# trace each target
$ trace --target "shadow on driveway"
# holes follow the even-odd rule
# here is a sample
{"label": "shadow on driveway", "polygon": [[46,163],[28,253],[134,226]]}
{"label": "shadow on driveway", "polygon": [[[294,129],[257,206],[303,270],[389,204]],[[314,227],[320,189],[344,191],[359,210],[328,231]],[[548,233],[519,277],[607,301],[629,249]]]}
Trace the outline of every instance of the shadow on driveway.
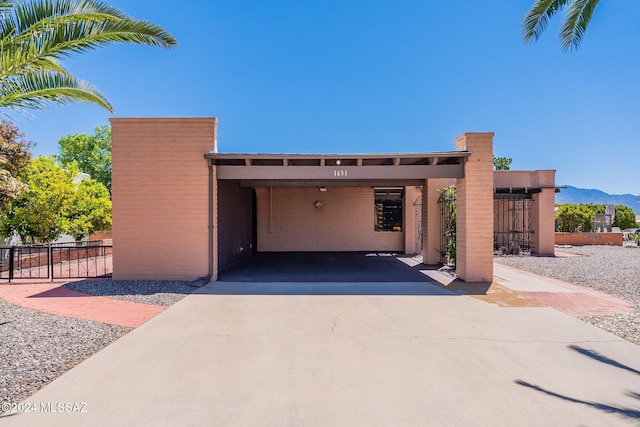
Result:
{"label": "shadow on driveway", "polygon": [[[635,419],[640,419],[640,410],[632,408],[622,407],[602,403],[583,400],[575,398],[551,391],[544,388],[527,382],[522,380],[515,380],[516,384],[536,390],[550,396],[558,398],[562,400],[588,406],[604,412],[618,415],[626,418]],[[628,393],[629,396],[635,397],[640,396],[636,393]]]}
{"label": "shadow on driveway", "polygon": [[428,282],[432,280],[420,271],[427,270],[435,271],[439,266],[430,266],[420,263],[410,256],[361,252],[296,252],[288,253],[270,252],[255,254],[244,262],[222,273],[219,277],[219,281],[232,282],[384,282]]}
{"label": "shadow on driveway", "polygon": [[335,253],[331,252],[298,252],[294,253],[260,253],[220,275],[218,280],[197,293],[228,295],[414,295],[418,296],[435,295],[458,295],[442,287],[424,272],[437,270],[438,266],[427,266],[411,256],[396,255],[380,253],[354,252]]}
{"label": "shadow on driveway", "polygon": [[[640,410],[635,408],[616,406],[609,404],[584,400],[561,394],[531,383],[519,379],[514,382],[521,386],[527,387],[550,396],[566,401],[588,406],[607,413],[611,413],[626,418],[640,420]],[[623,364],[600,353],[594,350],[587,349],[578,345],[573,344],[568,346],[568,348],[577,352],[596,361],[640,375],[640,371]],[[632,398],[640,400],[640,393],[632,391],[626,391],[626,395]]]}

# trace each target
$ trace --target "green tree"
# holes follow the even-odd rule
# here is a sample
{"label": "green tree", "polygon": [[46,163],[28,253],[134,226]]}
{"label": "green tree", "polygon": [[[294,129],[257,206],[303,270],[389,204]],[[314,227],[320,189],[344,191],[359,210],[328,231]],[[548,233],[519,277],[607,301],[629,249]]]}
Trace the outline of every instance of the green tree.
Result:
{"label": "green tree", "polygon": [[585,207],[590,210],[593,211],[594,215],[597,214],[604,214],[606,211],[606,205],[604,204],[585,203],[580,205]]}
{"label": "green tree", "polygon": [[586,205],[566,204],[561,204],[558,209],[555,216],[557,227],[559,232],[588,232],[593,230],[593,223],[595,216],[595,212]]}
{"label": "green tree", "polygon": [[99,0],[15,0],[11,1],[0,1],[0,106],[20,111],[24,109],[44,109],[51,103],[67,104],[74,102],[88,102],[97,104],[112,112],[112,107],[106,97],[91,84],[73,76],[59,63],[60,59],[110,44],[127,43],[170,48],[178,45],[173,36],[160,27],[147,21],[136,20],[128,16],[122,11]]}
{"label": "green tree", "polygon": [[512,158],[502,157],[498,157],[494,156],[493,158],[493,162],[495,170],[510,170],[510,165],[512,162]]}
{"label": "green tree", "polygon": [[93,180],[94,179],[106,187],[109,193],[111,192],[111,127],[105,124],[104,126],[96,127],[94,135],[82,134],[73,134],[62,137],[59,141],[60,152],[58,159],[61,165],[64,167],[75,161],[81,172],[89,174]]}
{"label": "green tree", "polygon": [[72,201],[75,190],[73,179],[78,175],[78,169],[73,167],[63,169],[56,164],[55,158],[40,156],[31,161],[25,170],[24,179],[29,188],[13,200],[8,203],[9,207],[5,213],[0,226],[0,232],[7,237],[16,234],[20,236],[22,242],[26,244],[47,243],[54,240],[67,230],[68,224],[66,213]]}
{"label": "green tree", "polygon": [[0,123],[0,209],[3,209],[8,201],[15,198],[23,191],[27,189],[27,185],[21,180],[21,176],[31,160],[31,151],[32,143],[25,141],[24,136],[12,122],[2,120]]}
{"label": "green tree", "polygon": [[563,18],[559,35],[561,47],[564,53],[570,49],[577,49],[580,45],[586,30],[592,18],[595,9],[600,0],[537,0],[525,16],[522,24],[523,40],[526,43],[533,41],[537,41],[545,30],[550,19],[561,10],[566,9],[566,13]]}
{"label": "green tree", "polygon": [[614,227],[618,227],[622,230],[630,228],[635,228],[640,227],[636,221],[635,217],[635,213],[630,207],[623,205],[615,205],[615,218],[613,224]]}
{"label": "green tree", "polygon": [[68,222],[67,233],[79,241],[97,231],[110,230],[112,225],[111,214],[111,204],[110,195],[105,186],[93,179],[87,179],[81,181],[78,185],[66,214],[66,217]]}

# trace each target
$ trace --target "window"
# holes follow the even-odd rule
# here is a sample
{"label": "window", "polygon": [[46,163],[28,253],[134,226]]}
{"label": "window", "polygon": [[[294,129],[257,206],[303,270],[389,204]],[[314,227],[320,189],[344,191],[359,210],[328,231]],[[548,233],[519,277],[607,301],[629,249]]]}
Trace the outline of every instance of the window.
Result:
{"label": "window", "polygon": [[402,188],[391,188],[387,189],[381,188],[374,189],[375,205],[375,211],[374,223],[375,231],[384,232],[382,231],[398,232],[402,231],[403,223],[403,205],[404,193]]}

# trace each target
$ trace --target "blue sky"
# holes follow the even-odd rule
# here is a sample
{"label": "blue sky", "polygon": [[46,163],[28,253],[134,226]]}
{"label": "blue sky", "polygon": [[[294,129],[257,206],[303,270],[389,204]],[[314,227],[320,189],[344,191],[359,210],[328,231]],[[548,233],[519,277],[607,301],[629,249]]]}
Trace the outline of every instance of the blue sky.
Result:
{"label": "blue sky", "polygon": [[[120,0],[110,2],[136,18],[150,20],[169,30],[181,44],[174,50],[135,46],[111,46],[65,61],[66,66],[75,74],[97,85],[113,103],[116,117],[214,116],[219,118],[219,151],[344,153],[425,152],[454,150],[454,138],[465,131],[495,131],[495,155],[513,158],[512,169],[557,169],[557,183],[640,196],[640,79],[640,1],[601,2],[580,49],[563,55],[557,39],[559,20],[555,18],[539,42],[528,46],[521,43],[521,20],[535,0],[468,0],[462,1],[268,0],[208,1]],[[37,143],[36,154],[56,154],[58,138],[70,133],[91,133],[96,126],[108,123],[111,113],[89,104],[76,104],[33,113],[29,119],[10,113],[27,138]]]}

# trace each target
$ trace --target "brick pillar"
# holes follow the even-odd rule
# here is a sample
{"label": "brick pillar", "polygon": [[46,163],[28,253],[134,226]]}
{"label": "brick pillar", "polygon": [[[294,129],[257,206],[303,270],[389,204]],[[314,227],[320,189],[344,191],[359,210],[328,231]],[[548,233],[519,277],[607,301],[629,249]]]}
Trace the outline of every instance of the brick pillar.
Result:
{"label": "brick pillar", "polygon": [[430,265],[440,263],[441,259],[440,249],[441,239],[441,216],[440,207],[438,204],[439,197],[442,189],[455,183],[455,179],[429,179],[425,181],[423,189],[423,198],[422,202],[423,218],[423,237],[422,252],[423,262]]}
{"label": "brick pillar", "polygon": [[532,250],[539,255],[554,255],[555,243],[555,188],[543,188],[541,192],[533,194],[531,216],[533,233],[532,236],[533,243]]}
{"label": "brick pillar", "polygon": [[456,140],[456,151],[466,150],[471,153],[464,166],[464,177],[456,180],[457,193],[457,231],[456,250],[457,256],[456,271],[459,278],[468,282],[491,282],[493,278],[493,139],[494,133],[473,133],[462,134]]}

